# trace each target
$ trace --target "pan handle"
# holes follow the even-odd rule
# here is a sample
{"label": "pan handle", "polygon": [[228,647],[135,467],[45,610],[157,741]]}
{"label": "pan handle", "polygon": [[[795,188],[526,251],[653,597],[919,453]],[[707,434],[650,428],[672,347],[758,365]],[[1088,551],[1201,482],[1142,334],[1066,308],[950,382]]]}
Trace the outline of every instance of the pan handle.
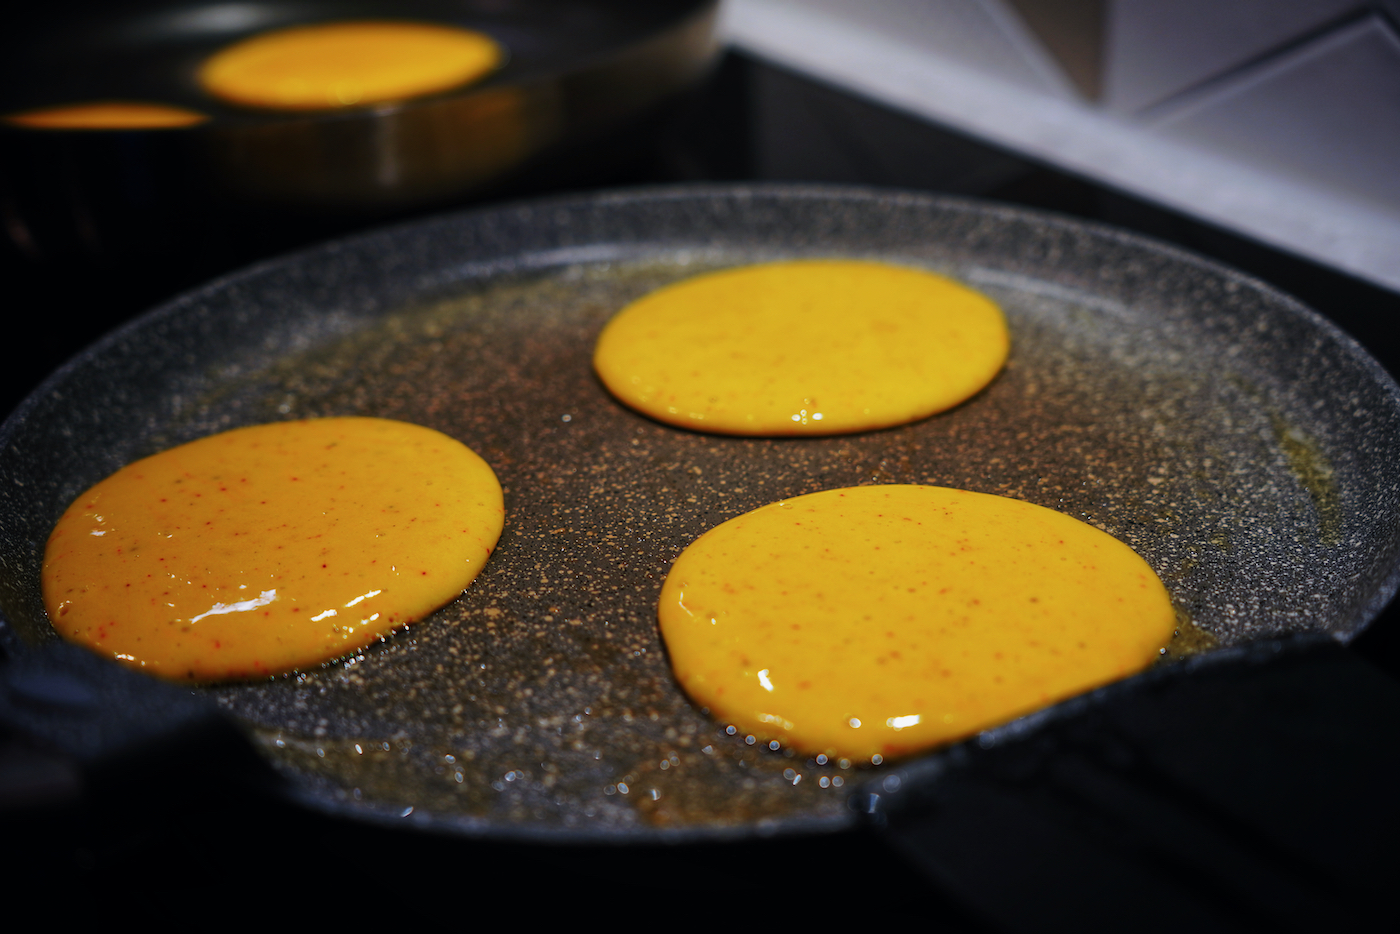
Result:
{"label": "pan handle", "polygon": [[0,732],[11,767],[6,769],[8,782],[0,781],[0,810],[32,804],[63,805],[80,798],[121,796],[139,788],[142,798],[233,782],[267,787],[277,782],[271,769],[259,758],[237,727],[198,691],[158,681],[67,643],[54,641],[34,650],[17,654],[0,667]]}
{"label": "pan handle", "polygon": [[1360,928],[1387,890],[1394,844],[1400,828],[1400,684],[1330,638],[1314,635],[1270,640],[1191,660],[1100,691],[888,773],[860,788],[850,802],[881,835],[950,893],[999,929],[1022,932],[1077,930],[1305,930]]}

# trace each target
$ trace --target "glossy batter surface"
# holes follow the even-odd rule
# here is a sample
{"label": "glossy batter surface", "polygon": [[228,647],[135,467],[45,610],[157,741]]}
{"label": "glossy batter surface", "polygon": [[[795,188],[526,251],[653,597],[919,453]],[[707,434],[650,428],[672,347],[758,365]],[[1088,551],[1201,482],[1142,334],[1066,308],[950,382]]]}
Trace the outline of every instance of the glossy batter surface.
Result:
{"label": "glossy batter surface", "polygon": [[676,676],[687,693],[717,717],[763,739],[777,739],[806,752],[865,758],[906,754],[962,737],[1145,668],[1172,637],[1176,618],[1168,594],[1151,568],[1132,550],[1105,533],[1061,513],[1009,498],[931,486],[891,485],[832,490],[774,503],[726,522],[697,539],[675,562],[661,592],[660,625]]}
{"label": "glossy batter surface", "polygon": [[255,36],[212,55],[198,71],[198,82],[211,95],[242,106],[291,110],[319,110],[396,101],[446,90],[479,79],[499,67],[505,54],[490,36],[457,27],[412,22],[364,21],[295,27]]}
{"label": "glossy batter surface", "polygon": [[49,537],[43,569],[43,593],[50,620],[63,637],[165,678],[196,681],[239,679],[279,673],[346,655],[454,599],[482,569],[503,529],[503,493],[489,465],[459,441],[422,426],[373,418],[334,418],[259,425],[210,436],[133,463],[89,489],[68,508]]}
{"label": "glossy batter surface", "polygon": [[5,116],[3,120],[14,125],[38,129],[157,129],[193,126],[208,120],[208,116],[194,110],[158,103],[130,101],[94,101],[32,110]]}
{"label": "glossy batter surface", "polygon": [[854,260],[813,260],[754,265],[703,275],[659,289],[624,308],[605,328],[597,343],[594,364],[600,379],[621,402],[660,421],[700,431],[741,435],[829,435],[877,429],[917,420],[965,401],[991,381],[1005,363],[1010,342],[1002,313],[990,299],[945,277],[917,269]]}

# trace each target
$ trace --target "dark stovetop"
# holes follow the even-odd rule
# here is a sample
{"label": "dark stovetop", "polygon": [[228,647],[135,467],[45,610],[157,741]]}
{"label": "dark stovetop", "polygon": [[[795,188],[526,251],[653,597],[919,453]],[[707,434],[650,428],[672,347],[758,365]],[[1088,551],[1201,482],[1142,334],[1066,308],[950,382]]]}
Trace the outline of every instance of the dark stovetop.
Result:
{"label": "dark stovetop", "polygon": [[[201,769],[191,769],[188,748],[178,771],[163,768],[160,756],[85,770],[16,736],[5,736],[0,751],[0,834],[10,891],[73,884],[81,891],[148,898],[181,891],[193,900],[217,896],[234,883],[268,882],[282,890],[312,884],[317,904],[340,913],[373,902],[405,918],[467,917],[477,899],[519,898],[520,916],[567,912],[659,924],[695,913],[762,911],[764,918],[822,919],[844,914],[877,923],[911,914],[951,929],[1034,929],[1030,914],[996,908],[1005,895],[985,879],[951,874],[906,845],[907,861],[876,828],[823,838],[669,848],[561,849],[433,837],[346,823],[303,811],[259,790],[238,750],[211,744]],[[1133,229],[1238,267],[1305,301],[1361,341],[1391,373],[1400,372],[1400,344],[1387,326],[1400,315],[1400,295],[876,106],[732,53],[703,88],[676,106],[569,158],[537,166],[474,202],[478,204],[551,192],[688,181],[785,180],[872,185],[964,194],[1064,213]],[[173,260],[115,261],[110,255],[28,259],[8,248],[0,259],[6,302],[7,350],[0,379],[0,411],[8,412],[54,368],[107,330],[179,291],[258,259],[397,217],[240,227]],[[1352,795],[1349,775],[1366,768],[1371,788],[1392,787],[1397,776],[1395,715],[1400,713],[1400,611],[1393,606],[1345,650],[1322,651],[1323,669],[1370,685],[1366,711],[1339,699],[1336,716],[1354,718],[1347,736],[1380,752],[1342,767],[1301,756],[1286,765],[1315,796],[1276,821],[1283,828],[1306,825],[1326,797]],[[1162,870],[1166,886],[1216,886],[1204,917],[1227,927],[1302,925],[1307,909],[1290,918],[1262,912],[1253,898],[1271,899],[1267,883],[1246,897],[1181,867]],[[1055,897],[1053,872],[1036,885],[1037,870],[1001,857],[1027,844],[990,821],[960,838],[969,866],[1001,861],[1027,903]],[[1321,845],[1343,847],[1398,827],[1393,804],[1366,801],[1327,824],[1350,820]],[[1281,879],[1313,871],[1258,852],[1218,871],[1228,877],[1275,870]],[[1344,911],[1367,888],[1325,888],[1312,904]],[[1280,767],[1281,745],[1252,765],[1256,771]],[[1122,894],[1123,904],[1145,908],[1146,892]],[[324,887],[352,880],[356,890],[340,894]],[[957,805],[976,811],[975,795]]]}

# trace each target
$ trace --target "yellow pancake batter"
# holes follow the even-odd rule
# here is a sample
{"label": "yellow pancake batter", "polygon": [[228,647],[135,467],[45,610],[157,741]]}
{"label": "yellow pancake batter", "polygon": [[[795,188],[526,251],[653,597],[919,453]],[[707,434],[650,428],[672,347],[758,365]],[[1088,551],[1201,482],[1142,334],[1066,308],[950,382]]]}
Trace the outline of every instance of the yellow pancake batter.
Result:
{"label": "yellow pancake batter", "polygon": [[189,109],[158,103],[130,101],[93,101],[32,110],[4,116],[4,120],[10,124],[37,129],[83,129],[116,130],[181,128],[201,124],[209,119],[207,115]]}
{"label": "yellow pancake batter", "polygon": [[78,497],[59,520],[46,546],[42,580],[46,610],[59,634],[108,656],[169,679],[207,681],[263,676],[326,661],[362,648],[392,630],[419,619],[458,595],[481,570],[503,529],[503,493],[490,467],[466,446],[434,430],[401,422],[369,418],[333,418],[253,426],[206,437],[128,465]]}
{"label": "yellow pancake batter", "polygon": [[210,95],[240,106],[286,110],[320,110],[398,101],[447,90],[480,79],[500,66],[505,56],[500,45],[482,33],[453,26],[395,21],[362,21],[299,26],[258,35],[235,44],[211,56],[198,70],[197,81]]}
{"label": "yellow pancake batter", "polygon": [[593,364],[604,385],[623,403],[662,422],[706,432],[742,435],[829,435],[883,428],[918,420],[962,402],[986,386],[1003,367],[1010,343],[1001,309],[980,293],[931,272],[881,263],[850,260],[806,260],[748,266],[702,275],[659,289],[624,308],[605,328],[597,343]]}
{"label": "yellow pancake batter", "polygon": [[930,486],[890,485],[831,490],[771,504],[724,523],[699,538],[678,557],[661,591],[660,627],[678,680],[688,694],[723,721],[806,752],[865,758],[906,754],[968,735],[1145,668],[1174,634],[1175,615],[1167,592],[1150,567],[1128,547],[1097,529],[1049,509],[1002,497]]}

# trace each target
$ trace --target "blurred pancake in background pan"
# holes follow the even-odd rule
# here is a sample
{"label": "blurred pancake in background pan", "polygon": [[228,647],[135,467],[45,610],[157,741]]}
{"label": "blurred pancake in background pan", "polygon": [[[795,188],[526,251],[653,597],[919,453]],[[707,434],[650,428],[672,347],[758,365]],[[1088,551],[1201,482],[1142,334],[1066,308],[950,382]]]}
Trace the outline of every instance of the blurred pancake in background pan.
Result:
{"label": "blurred pancake in background pan", "polygon": [[31,110],[4,116],[4,121],[16,126],[34,129],[73,130],[89,129],[100,130],[168,129],[191,127],[207,122],[209,115],[192,109],[154,102],[130,101],[93,101]]}
{"label": "blurred pancake in background pan", "polygon": [[309,25],[260,34],[211,55],[196,74],[201,87],[215,97],[241,106],[298,111],[374,105],[445,91],[475,81],[496,69],[507,54],[497,41],[479,32],[437,24],[385,21],[365,21]]}

